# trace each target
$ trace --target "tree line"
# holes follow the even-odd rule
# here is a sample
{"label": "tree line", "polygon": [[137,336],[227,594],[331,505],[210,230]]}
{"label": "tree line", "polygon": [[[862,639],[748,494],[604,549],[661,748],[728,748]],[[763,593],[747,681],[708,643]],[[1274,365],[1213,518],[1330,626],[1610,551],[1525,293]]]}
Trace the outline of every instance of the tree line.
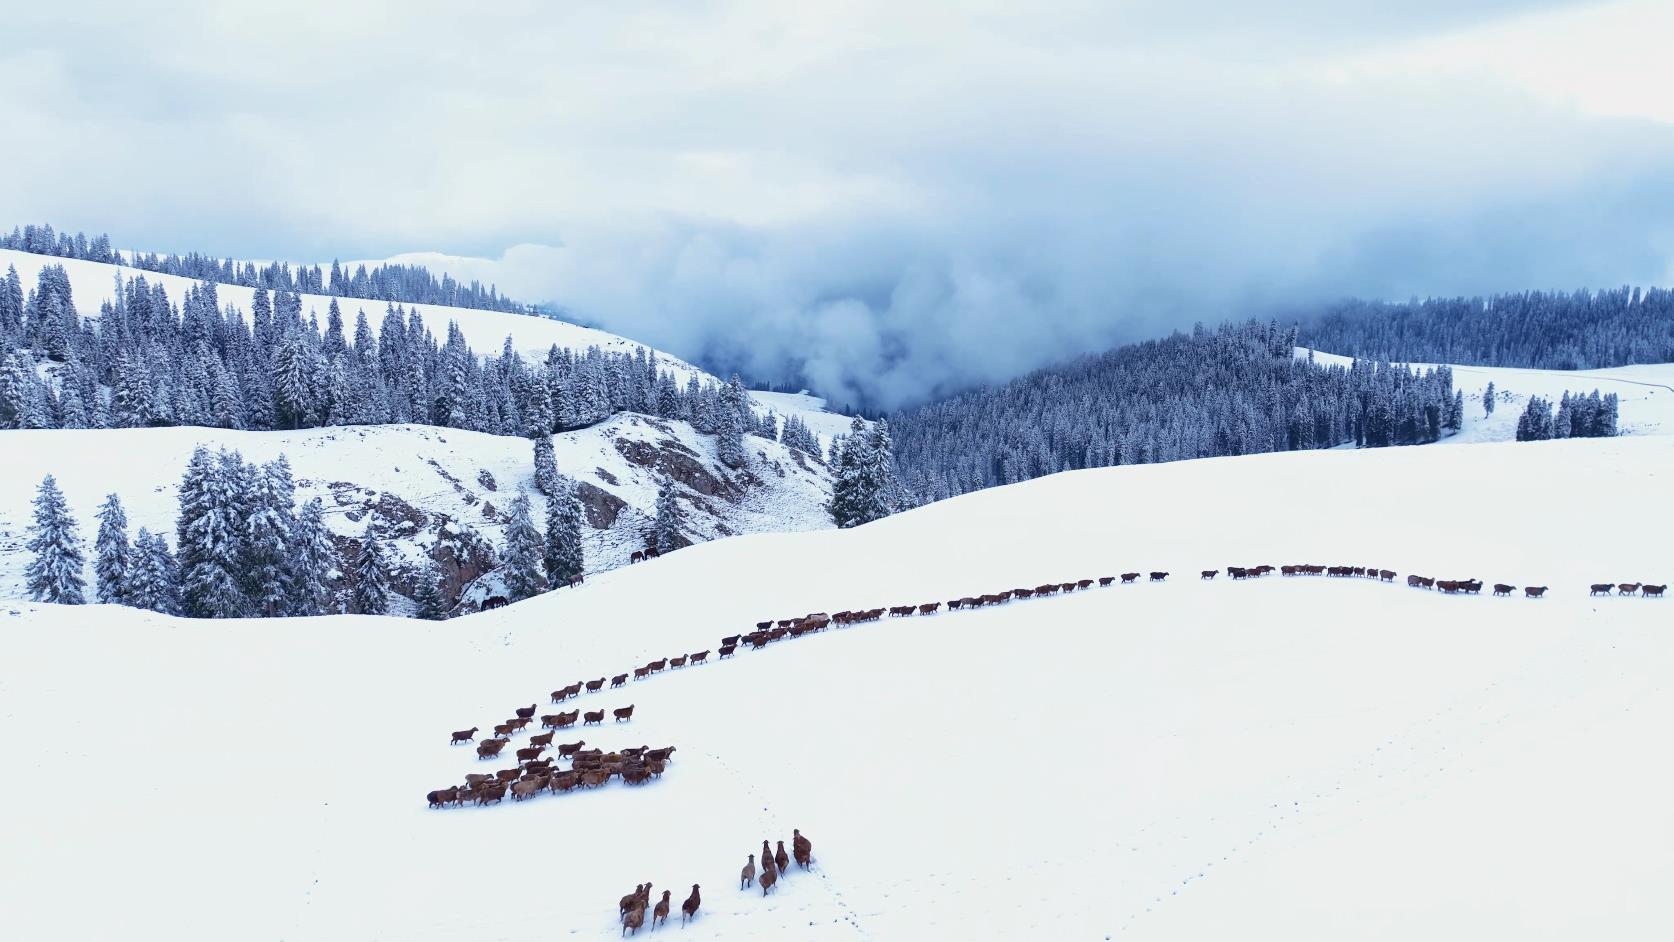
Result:
{"label": "tree line", "polygon": [[530,314],[532,307],[500,295],[494,285],[458,282],[445,272],[439,279],[422,265],[387,263],[373,266],[357,265],[352,273],[335,260],[328,269],[277,262],[262,266],[194,252],[185,255],[133,253],[126,257],[114,249],[107,234],[88,237],[83,233],[56,233],[50,225],[27,225],[0,236],[0,248],[130,267],[153,272],[243,287],[360,299],[438,305]]}
{"label": "tree line", "polygon": [[937,500],[985,487],[1012,483],[1065,470],[1338,446],[1381,447],[1432,442],[1462,426],[1463,396],[1453,388],[1450,368],[1412,369],[1359,359],[1346,368],[1295,357],[1296,329],[1251,320],[1135,344],[1036,371],[1003,384],[978,389],[891,415],[896,471],[916,501]]}

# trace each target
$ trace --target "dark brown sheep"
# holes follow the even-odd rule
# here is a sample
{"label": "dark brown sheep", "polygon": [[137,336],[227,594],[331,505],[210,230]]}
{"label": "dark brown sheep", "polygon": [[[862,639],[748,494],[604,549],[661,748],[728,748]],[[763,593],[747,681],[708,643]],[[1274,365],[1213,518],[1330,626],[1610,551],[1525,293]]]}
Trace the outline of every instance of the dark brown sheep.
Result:
{"label": "dark brown sheep", "polygon": [[481,742],[477,746],[477,752],[479,759],[495,757],[506,744],[506,740],[493,739]]}
{"label": "dark brown sheep", "polygon": [[627,935],[631,929],[633,934],[637,936],[637,930],[643,925],[645,917],[645,909],[642,903],[628,910],[623,917],[622,935]]}
{"label": "dark brown sheep", "polygon": [[585,682],[585,688],[589,693],[596,692],[602,689],[607,679],[602,677],[599,679]]}
{"label": "dark brown sheep", "polygon": [[571,757],[578,753],[586,743],[582,740],[574,743],[559,744],[557,748],[559,753],[560,757]]}
{"label": "dark brown sheep", "polygon": [[1647,598],[1656,597],[1662,597],[1667,587],[1667,584],[1657,585],[1651,585],[1647,584],[1642,587],[1642,596]]}
{"label": "dark brown sheep", "polygon": [[1639,583],[1622,583],[1617,586],[1618,594],[1626,596],[1636,594],[1641,587]]}
{"label": "dark brown sheep", "polygon": [[1614,588],[1614,584],[1608,583],[1590,584],[1590,595],[1610,595]]}
{"label": "dark brown sheep", "polygon": [[758,879],[762,890],[763,896],[765,897],[777,881],[777,873],[772,867],[764,867],[761,872]]}
{"label": "dark brown sheep", "polygon": [[741,890],[746,888],[754,882],[756,875],[755,854],[750,854],[747,863],[741,870]]}
{"label": "dark brown sheep", "polygon": [[537,705],[532,703],[528,708],[516,708],[515,714],[517,718],[526,720],[531,719],[535,714]]}
{"label": "dark brown sheep", "polygon": [[507,786],[503,784],[485,786],[478,791],[476,797],[476,804],[480,806],[500,802],[506,794]]}
{"label": "dark brown sheep", "polygon": [[799,867],[806,869],[810,866],[811,858],[811,843],[806,837],[802,836],[798,829],[793,829],[793,856]]}
{"label": "dark brown sheep", "polygon": [[601,723],[604,717],[605,711],[601,709],[597,711],[588,711],[583,716],[583,725],[596,725]]}
{"label": "dark brown sheep", "polygon": [[694,653],[689,656],[689,662],[694,665],[705,663],[710,652],[707,650]]}
{"label": "dark brown sheep", "polygon": [[496,781],[502,783],[508,783],[516,780],[521,777],[521,769],[516,768],[498,770],[495,774]]}
{"label": "dark brown sheep", "polygon": [[672,657],[669,659],[670,669],[676,669],[685,667],[687,662],[687,657],[683,655],[682,656]]}
{"label": "dark brown sheep", "polygon": [[473,741],[475,735],[478,731],[478,727],[473,727],[468,730],[456,731],[452,733],[451,744]]}
{"label": "dark brown sheep", "polygon": [[719,647],[718,652],[718,659],[722,659],[733,656],[736,650],[736,644],[726,644]]}
{"label": "dark brown sheep", "polygon": [[589,769],[582,772],[580,776],[580,785],[587,787],[597,787],[606,784],[611,776],[609,771],[601,769]]}
{"label": "dark brown sheep", "polygon": [[1493,588],[1493,594],[1496,596],[1508,596],[1515,588],[1514,586],[1505,584],[1495,584]]}
{"label": "dark brown sheep", "polygon": [[568,791],[576,787],[579,781],[580,773],[572,770],[554,773],[549,780],[549,789],[555,793],[562,791]]}
{"label": "dark brown sheep", "polygon": [[510,723],[505,724],[499,724],[494,727],[494,733],[496,737],[505,737],[509,738],[516,730]]}
{"label": "dark brown sheep", "polygon": [[1148,575],[1151,582],[1160,582],[1166,580],[1169,573],[1165,571],[1153,571]]}
{"label": "dark brown sheep", "polygon": [[682,922],[683,926],[688,920],[694,919],[701,905],[700,889],[698,884],[693,884],[691,894],[682,904]]}
{"label": "dark brown sheep", "polygon": [[777,870],[781,873],[786,871],[790,862],[790,857],[784,846],[784,842],[781,840],[777,842],[777,848],[774,859]]}
{"label": "dark brown sheep", "polygon": [[435,808],[443,807],[447,804],[456,802],[458,798],[458,786],[429,792],[426,797],[430,807]]}
{"label": "dark brown sheep", "polygon": [[631,720],[634,709],[634,705],[630,705],[622,708],[617,708],[612,711],[615,721],[620,722]]}
{"label": "dark brown sheep", "polygon": [[611,679],[610,687],[614,688],[623,686],[627,681],[629,675],[626,673],[613,676]]}
{"label": "dark brown sheep", "polygon": [[1101,587],[1108,587],[1115,581],[1115,577],[1111,576],[1107,576],[1098,578],[1098,585]]}
{"label": "dark brown sheep", "polygon": [[511,785],[511,793],[514,801],[522,801],[547,789],[548,783],[546,776],[539,776],[534,778],[527,779],[516,782]]}
{"label": "dark brown sheep", "polygon": [[1200,578],[1204,580],[1213,580],[1218,574],[1220,570],[1205,570],[1201,572]]}
{"label": "dark brown sheep", "polygon": [[537,735],[530,737],[530,744],[534,746],[550,746],[555,735],[555,731]]}
{"label": "dark brown sheep", "polygon": [[1538,587],[1525,587],[1525,594],[1527,598],[1541,598],[1547,590],[1546,586]]}
{"label": "dark brown sheep", "polygon": [[670,911],[670,900],[671,892],[664,889],[661,899],[653,908],[652,921],[653,930],[661,922],[665,923]]}
{"label": "dark brown sheep", "polygon": [[529,761],[539,758],[540,754],[544,751],[544,747],[532,746],[516,750],[516,757],[520,762]]}
{"label": "dark brown sheep", "polygon": [[672,746],[643,751],[643,755],[647,760],[668,761],[672,752],[676,751],[676,747]]}
{"label": "dark brown sheep", "polygon": [[1123,573],[1120,577],[1122,583],[1126,584],[1135,582],[1140,575],[1137,571],[1130,573]]}

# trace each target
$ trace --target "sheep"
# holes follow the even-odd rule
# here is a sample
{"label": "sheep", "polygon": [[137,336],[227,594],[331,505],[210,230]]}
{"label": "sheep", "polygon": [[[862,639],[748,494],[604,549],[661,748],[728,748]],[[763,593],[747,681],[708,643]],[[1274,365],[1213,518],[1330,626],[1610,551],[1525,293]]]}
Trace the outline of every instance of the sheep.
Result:
{"label": "sheep", "polygon": [[671,669],[684,668],[687,662],[687,657],[683,655],[682,656],[670,657],[669,662]]}
{"label": "sheep", "polygon": [[586,743],[584,739],[575,743],[561,744],[557,746],[560,757],[571,757],[581,750]]}
{"label": "sheep", "polygon": [[1213,580],[1218,574],[1219,570],[1203,570],[1201,573],[1200,578],[1204,580]]}
{"label": "sheep", "polygon": [[546,789],[548,784],[544,776],[519,781],[511,785],[511,791],[514,801],[520,801],[533,796]]}
{"label": "sheep", "polygon": [[777,875],[774,869],[765,866],[758,879],[762,890],[763,896],[766,896],[777,880]]}
{"label": "sheep", "polygon": [[589,711],[584,714],[583,719],[583,725],[596,725],[602,723],[605,711],[601,709],[597,711]]}
{"label": "sheep", "polygon": [[1657,585],[1651,585],[1647,584],[1642,587],[1642,597],[1648,598],[1657,597],[1662,597],[1667,587],[1667,584]]}
{"label": "sheep", "polygon": [[555,735],[555,731],[529,737],[530,746],[537,746],[546,747],[551,745]]}
{"label": "sheep", "polygon": [[1169,574],[1167,571],[1152,571],[1149,575],[1150,581],[1155,582],[1160,582],[1165,580]]}
{"label": "sheep", "polygon": [[777,850],[775,854],[775,864],[778,871],[782,873],[786,871],[790,862],[790,858],[785,849],[783,841],[781,840],[777,842]]}
{"label": "sheep", "polygon": [[673,746],[656,749],[643,751],[644,758],[648,760],[663,761],[668,761],[671,753],[677,749]]}
{"label": "sheep", "polygon": [[1603,583],[1601,584],[1590,584],[1590,596],[1603,595],[1609,595],[1616,586],[1610,583]]}
{"label": "sheep", "polygon": [[610,777],[610,772],[600,769],[589,769],[582,772],[580,778],[580,784],[586,787],[595,787],[606,784]]}
{"label": "sheep", "polygon": [[1504,584],[1494,584],[1494,596],[1508,596],[1514,590],[1515,586]]}
{"label": "sheep", "polygon": [[516,718],[524,720],[528,720],[532,718],[536,711],[536,704],[532,704],[526,708],[518,708],[515,710]]}
{"label": "sheep", "polygon": [[613,676],[610,685],[613,688],[621,687],[626,683],[629,675],[625,673]]}
{"label": "sheep", "polygon": [[503,784],[485,786],[477,791],[476,802],[478,806],[484,806],[488,804],[500,802],[506,794],[507,786]]}
{"label": "sheep", "polygon": [[616,722],[621,722],[631,720],[635,706],[631,704],[623,708],[617,708],[613,710],[613,715]]}
{"label": "sheep", "polygon": [[665,923],[670,910],[670,900],[671,892],[664,889],[661,899],[654,907],[652,917],[652,928],[655,929],[659,922]]}
{"label": "sheep", "polygon": [[693,884],[691,894],[682,904],[682,926],[690,919],[694,919],[701,904],[701,901],[698,884]]}
{"label": "sheep", "polygon": [[479,727],[473,727],[468,730],[456,731],[452,733],[451,744],[473,741],[475,734],[479,731]]}
{"label": "sheep", "polygon": [[750,854],[747,863],[741,870],[741,890],[746,888],[754,883],[757,871],[754,854]]}
{"label": "sheep", "polygon": [[1548,587],[1544,586],[1534,587],[1525,587],[1525,594],[1527,598],[1542,598]]}
{"label": "sheep", "polygon": [[718,652],[718,659],[724,659],[733,656],[736,650],[736,644],[724,644],[719,647]]}
{"label": "sheep", "polygon": [[492,774],[472,773],[465,776],[468,787],[475,787],[485,783],[494,781],[496,777]]}
{"label": "sheep", "polygon": [[793,829],[793,851],[794,857],[799,867],[806,869],[810,866],[811,858],[811,843],[806,837],[802,836],[798,829]]}
{"label": "sheep", "polygon": [[689,663],[694,665],[705,663],[710,652],[705,650],[689,655]]}
{"label": "sheep", "polygon": [[548,782],[549,789],[555,793],[562,791],[568,791],[576,787],[580,778],[580,773],[572,770],[558,772],[552,775]]}
{"label": "sheep", "polygon": [[496,737],[500,737],[509,738],[515,732],[515,728],[510,723],[505,724],[499,724],[494,727],[494,733]]}
{"label": "sheep", "polygon": [[430,808],[439,808],[456,801],[458,796],[459,787],[455,786],[445,789],[431,791],[426,796]]}
{"label": "sheep", "polygon": [[544,750],[544,747],[534,746],[518,749],[515,754],[518,761],[523,762],[531,761],[537,759]]}
{"label": "sheep", "polygon": [[508,783],[516,780],[522,775],[521,768],[499,769],[495,774],[496,780],[501,783]]}
{"label": "sheep", "polygon": [[596,692],[603,688],[607,678],[601,677],[600,679],[585,682],[585,687],[588,693]]}
{"label": "sheep", "polygon": [[492,739],[477,744],[477,752],[479,759],[483,759],[495,757],[505,745],[507,741],[498,739]]}
{"label": "sheep", "polygon": [[645,914],[644,906],[637,906],[624,913],[622,935],[627,935],[629,929],[633,929],[633,934],[637,935],[637,930],[643,925]]}
{"label": "sheep", "polygon": [[624,919],[629,911],[638,903],[642,891],[646,885],[644,884],[636,884],[635,890],[629,894],[626,895],[619,900],[619,920]]}

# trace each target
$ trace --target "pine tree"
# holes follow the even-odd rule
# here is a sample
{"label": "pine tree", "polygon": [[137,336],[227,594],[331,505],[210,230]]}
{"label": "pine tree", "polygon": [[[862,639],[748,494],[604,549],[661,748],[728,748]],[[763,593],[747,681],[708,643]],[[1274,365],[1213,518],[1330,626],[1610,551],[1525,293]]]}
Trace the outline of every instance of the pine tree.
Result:
{"label": "pine tree", "polygon": [[548,584],[554,588],[567,585],[583,573],[585,564],[582,537],[583,511],[575,482],[563,479],[556,487],[556,494],[548,499],[544,566]]}
{"label": "pine tree", "polygon": [[332,578],[336,567],[337,553],[324,522],[323,505],[318,497],[308,500],[297,514],[291,546],[291,561],[290,582],[292,594],[288,614],[302,616],[330,614],[336,611],[332,601]]}
{"label": "pine tree", "polygon": [[550,499],[556,496],[560,487],[560,476],[556,463],[555,451],[551,434],[543,434],[535,439],[533,444],[534,458],[534,476],[537,490]]}
{"label": "pine tree", "polygon": [[27,543],[32,557],[25,570],[27,592],[36,601],[64,604],[84,604],[83,552],[77,525],[53,476],[49,475],[43,479],[34,502],[34,520]]}
{"label": "pine tree", "polygon": [[246,556],[243,524],[248,512],[246,468],[236,453],[223,452],[213,458],[205,447],[199,445],[189,462],[178,493],[179,509],[176,525],[183,613],[190,617],[205,618],[244,617],[252,607],[243,585],[243,561]]}
{"label": "pine tree", "polygon": [[521,488],[511,504],[505,530],[505,543],[503,577],[511,600],[516,601],[529,598],[544,590],[543,574],[545,550],[544,539],[532,520],[530,498]]}
{"label": "pine tree", "polygon": [[179,614],[179,594],[177,566],[162,534],[152,534],[142,527],[136,535],[134,546],[134,561],[129,570],[124,589],[127,605],[171,615]]}
{"label": "pine tree", "polygon": [[96,600],[105,604],[127,604],[125,590],[133,554],[127,534],[127,519],[118,495],[112,493],[107,496],[98,513],[99,525],[95,546]]}
{"label": "pine tree", "polygon": [[745,453],[742,437],[748,415],[748,406],[739,377],[735,374],[721,390],[718,414],[716,418],[716,441],[717,457],[727,468],[741,468],[745,461]]}
{"label": "pine tree", "polygon": [[373,615],[383,615],[388,613],[391,593],[388,568],[383,547],[375,523],[368,526],[355,562],[355,579],[352,598],[355,611],[360,614]]}
{"label": "pine tree", "polygon": [[294,597],[291,544],[294,525],[294,486],[288,459],[282,455],[274,461],[258,469],[252,467],[254,483],[250,501],[250,511],[245,523],[244,562],[242,567],[246,590],[257,614],[263,617],[275,617],[285,614],[290,601]]}
{"label": "pine tree", "polygon": [[684,525],[683,516],[678,499],[678,490],[672,477],[665,477],[661,483],[657,497],[653,539],[659,553],[671,552],[681,546],[681,531]]}
{"label": "pine tree", "polygon": [[1494,382],[1490,381],[1483,393],[1483,403],[1485,416],[1491,416],[1495,410],[1497,393]]}
{"label": "pine tree", "polygon": [[444,574],[439,565],[432,561],[421,575],[415,589],[414,599],[417,618],[429,620],[444,620],[447,616],[449,605],[445,595]]}

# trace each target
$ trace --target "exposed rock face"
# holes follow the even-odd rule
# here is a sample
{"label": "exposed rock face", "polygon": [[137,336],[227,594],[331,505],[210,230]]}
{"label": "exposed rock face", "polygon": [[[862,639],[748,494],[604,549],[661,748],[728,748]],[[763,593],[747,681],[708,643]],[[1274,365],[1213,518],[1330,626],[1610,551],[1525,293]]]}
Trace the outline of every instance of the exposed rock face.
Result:
{"label": "exposed rock face", "polygon": [[578,481],[577,486],[577,495],[584,509],[588,525],[594,529],[605,530],[613,527],[623,510],[629,506],[626,502],[612,494],[586,481]]}

